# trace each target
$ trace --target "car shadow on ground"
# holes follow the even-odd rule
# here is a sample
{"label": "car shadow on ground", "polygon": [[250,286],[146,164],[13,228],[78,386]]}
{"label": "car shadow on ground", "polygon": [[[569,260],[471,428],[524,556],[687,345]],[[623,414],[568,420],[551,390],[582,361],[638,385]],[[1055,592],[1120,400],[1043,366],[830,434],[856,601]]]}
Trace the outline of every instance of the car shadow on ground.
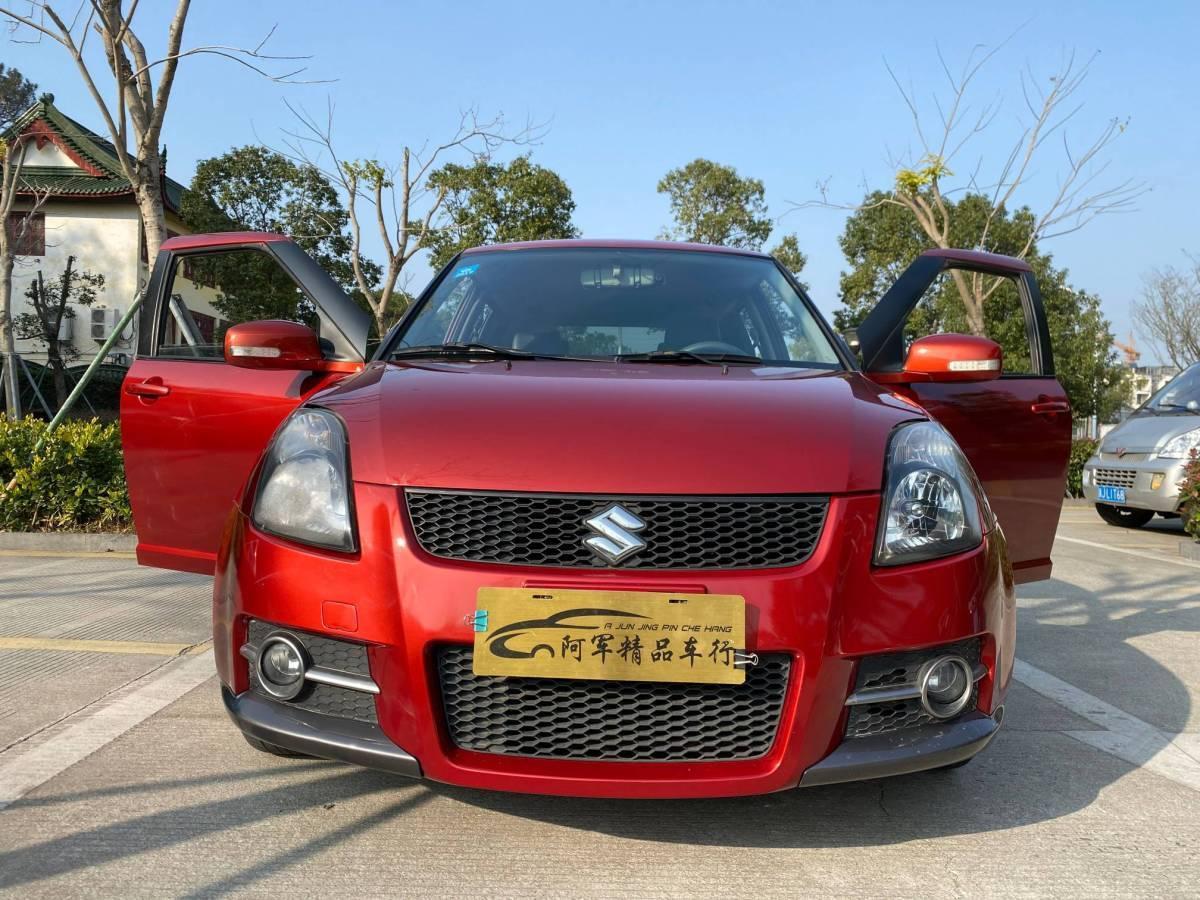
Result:
{"label": "car shadow on ground", "polygon": [[[288,778],[284,783],[197,803],[170,806],[142,815],[133,815],[0,854],[0,890],[16,888],[80,870],[204,839],[211,835],[270,825],[274,819],[316,811],[386,792],[390,801],[364,818],[357,818],[352,824],[330,831],[313,830],[313,837],[203,888],[204,895],[223,893],[291,866],[317,851],[340,844],[361,829],[381,825],[428,802],[433,796],[417,782],[400,780],[381,774],[325,761],[297,760],[223,775],[149,782],[20,801],[0,813],[14,822],[22,807],[41,807],[102,799],[115,803],[165,792],[217,789],[224,784],[278,776]],[[128,808],[139,808],[141,803],[129,803]],[[308,776],[304,781],[286,776]],[[241,742],[233,730],[230,739]]]}

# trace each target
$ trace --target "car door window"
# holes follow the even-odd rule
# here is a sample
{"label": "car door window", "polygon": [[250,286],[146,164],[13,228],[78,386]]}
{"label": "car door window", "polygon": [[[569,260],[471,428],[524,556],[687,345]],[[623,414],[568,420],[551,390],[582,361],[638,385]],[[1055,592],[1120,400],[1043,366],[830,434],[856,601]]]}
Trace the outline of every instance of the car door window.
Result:
{"label": "car door window", "polygon": [[225,332],[233,325],[255,320],[280,319],[302,323],[319,331],[320,322],[313,304],[292,278],[271,255],[254,248],[238,248],[176,256],[160,306],[154,356],[161,358],[222,361]]}
{"label": "car door window", "polygon": [[1024,377],[1040,374],[1034,370],[1031,337],[1031,318],[1024,306],[1017,285],[1012,279],[969,271],[946,272],[939,275],[926,291],[905,323],[904,333],[906,349],[914,340],[934,334],[945,333],[971,334],[973,330],[969,323],[958,280],[973,290],[976,278],[986,296],[983,304],[984,336],[1000,344],[1004,351],[1003,377]]}

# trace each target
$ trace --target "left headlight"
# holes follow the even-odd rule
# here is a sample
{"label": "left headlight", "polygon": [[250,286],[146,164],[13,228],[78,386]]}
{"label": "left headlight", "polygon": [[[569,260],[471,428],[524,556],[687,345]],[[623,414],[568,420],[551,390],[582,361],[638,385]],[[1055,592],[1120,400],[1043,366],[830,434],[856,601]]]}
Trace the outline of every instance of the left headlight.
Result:
{"label": "left headlight", "polygon": [[1172,459],[1184,459],[1189,457],[1190,453],[1194,450],[1200,451],[1200,427],[1177,436],[1169,441],[1157,454],[1159,458]]}
{"label": "left headlight", "polygon": [[344,426],[334,414],[322,409],[301,409],[292,415],[277,433],[268,452],[260,478],[252,519],[257,528],[294,540],[341,551],[356,550],[347,462],[347,441]]}
{"label": "left headlight", "polygon": [[893,432],[888,453],[886,481],[875,555],[875,564],[887,566],[929,560],[972,549],[982,542],[984,517],[988,517],[985,497],[974,471],[949,433],[937,423],[917,422],[900,426]]}

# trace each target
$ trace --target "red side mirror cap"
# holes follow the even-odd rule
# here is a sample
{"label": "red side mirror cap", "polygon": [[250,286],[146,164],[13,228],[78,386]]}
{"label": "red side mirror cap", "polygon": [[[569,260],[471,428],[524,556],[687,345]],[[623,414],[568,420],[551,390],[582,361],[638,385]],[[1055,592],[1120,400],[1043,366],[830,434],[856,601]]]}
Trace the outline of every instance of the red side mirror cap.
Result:
{"label": "red side mirror cap", "polygon": [[234,325],[227,330],[224,341],[224,357],[228,364],[245,368],[306,371],[314,371],[324,368],[324,361],[317,334],[311,329],[298,323],[280,320],[263,320]]}
{"label": "red side mirror cap", "polygon": [[939,334],[922,338],[914,342],[909,349],[904,367],[905,380],[911,382],[969,382],[993,380],[1002,374],[1002,348],[994,341],[981,337],[957,334]]}

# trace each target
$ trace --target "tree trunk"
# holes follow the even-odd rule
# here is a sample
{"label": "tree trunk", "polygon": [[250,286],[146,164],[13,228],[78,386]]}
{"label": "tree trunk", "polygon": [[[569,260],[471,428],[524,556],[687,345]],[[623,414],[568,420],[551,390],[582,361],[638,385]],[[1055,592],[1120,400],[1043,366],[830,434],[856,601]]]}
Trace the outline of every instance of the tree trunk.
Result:
{"label": "tree trunk", "polygon": [[975,293],[962,270],[952,269],[951,275],[963,304],[969,330],[973,336],[986,337],[986,330],[982,307],[983,301]]}
{"label": "tree trunk", "polygon": [[12,310],[11,297],[13,258],[9,252],[8,241],[0,237],[0,279],[0,349],[5,363],[4,370],[4,392],[8,417],[13,420],[19,419],[21,415],[20,389],[16,355],[15,338],[12,326]]}
{"label": "tree trunk", "polygon": [[65,372],[65,367],[61,352],[60,344],[55,333],[54,337],[47,334],[47,358],[48,364],[51,369],[56,400],[56,410],[61,409],[69,393]]}
{"label": "tree trunk", "polygon": [[156,150],[146,154],[146,158],[138,162],[138,176],[133,186],[136,200],[143,225],[148,266],[152,269],[162,243],[166,240],[167,234],[162,189],[160,153]]}

